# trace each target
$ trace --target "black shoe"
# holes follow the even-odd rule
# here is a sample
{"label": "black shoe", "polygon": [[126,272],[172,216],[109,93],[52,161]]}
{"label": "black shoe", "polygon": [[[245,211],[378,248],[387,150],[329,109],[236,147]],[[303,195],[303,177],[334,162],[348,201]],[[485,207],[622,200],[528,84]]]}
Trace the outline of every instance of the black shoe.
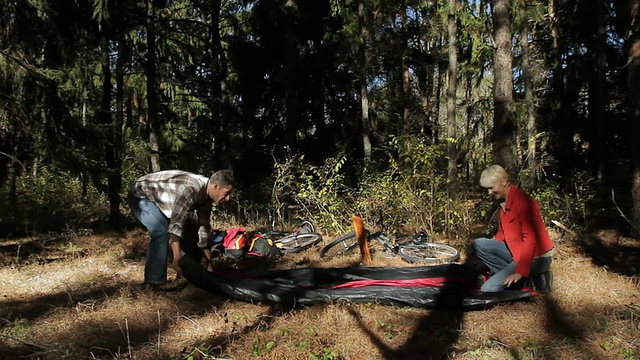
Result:
{"label": "black shoe", "polygon": [[143,291],[150,293],[161,293],[174,292],[180,290],[184,288],[188,285],[188,281],[182,277],[169,282],[163,284],[159,284],[143,283],[142,285]]}
{"label": "black shoe", "polygon": [[142,283],[141,286],[142,291],[148,293],[158,293],[162,292],[166,284],[156,284],[146,283]]}
{"label": "black shoe", "polygon": [[542,294],[547,293],[551,291],[553,286],[553,274],[551,271],[547,271],[534,279],[533,283],[534,289],[538,292]]}

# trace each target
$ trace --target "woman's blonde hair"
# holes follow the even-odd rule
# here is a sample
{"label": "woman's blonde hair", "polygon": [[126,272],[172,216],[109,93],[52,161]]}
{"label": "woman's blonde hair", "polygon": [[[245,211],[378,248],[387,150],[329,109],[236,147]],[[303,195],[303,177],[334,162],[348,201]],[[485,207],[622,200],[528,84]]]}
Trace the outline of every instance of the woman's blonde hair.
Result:
{"label": "woman's blonde hair", "polygon": [[480,179],[480,185],[483,187],[488,188],[493,186],[500,181],[504,179],[508,181],[509,179],[508,175],[504,168],[499,165],[491,165],[482,172]]}

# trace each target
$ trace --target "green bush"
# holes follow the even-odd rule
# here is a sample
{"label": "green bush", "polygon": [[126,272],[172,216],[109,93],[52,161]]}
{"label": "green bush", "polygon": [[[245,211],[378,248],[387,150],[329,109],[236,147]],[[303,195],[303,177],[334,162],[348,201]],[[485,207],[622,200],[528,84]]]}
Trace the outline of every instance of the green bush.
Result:
{"label": "green bush", "polygon": [[406,233],[424,229],[432,233],[441,232],[456,236],[466,235],[466,229],[478,219],[473,202],[468,199],[477,198],[477,194],[452,189],[447,178],[444,164],[444,147],[428,145],[420,138],[394,138],[386,150],[389,166],[379,172],[365,168],[356,176],[359,180],[352,189],[345,185],[345,166],[348,160],[344,155],[329,158],[320,166],[309,165],[301,155],[293,155],[276,163],[272,195],[273,207],[281,210],[294,206],[303,218],[312,220],[322,228],[339,233],[345,233],[351,224],[351,215],[360,215],[370,227],[381,211],[389,230],[398,230]]}
{"label": "green bush", "polygon": [[[0,216],[8,221],[21,224],[27,233],[60,230],[71,227],[84,226],[97,219],[105,217],[108,210],[108,202],[105,196],[101,194],[90,184],[90,180],[86,179],[84,185],[82,179],[67,172],[52,170],[46,167],[41,167],[36,175],[30,174],[19,177],[16,184],[16,208],[14,212],[7,207],[0,210]],[[8,202],[8,191],[3,191],[4,200]]]}

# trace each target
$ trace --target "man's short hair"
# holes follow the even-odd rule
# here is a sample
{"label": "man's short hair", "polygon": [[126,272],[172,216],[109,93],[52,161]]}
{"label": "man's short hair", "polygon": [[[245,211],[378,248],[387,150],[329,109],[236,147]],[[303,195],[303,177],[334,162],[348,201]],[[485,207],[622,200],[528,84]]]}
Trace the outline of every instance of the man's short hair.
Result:
{"label": "man's short hair", "polygon": [[486,168],[482,173],[480,179],[480,186],[487,188],[491,187],[503,179],[508,181],[509,179],[508,175],[504,168],[499,165],[494,164]]}
{"label": "man's short hair", "polygon": [[209,182],[210,184],[214,184],[216,183],[220,185],[222,187],[226,187],[230,185],[234,185],[234,181],[235,181],[233,172],[232,171],[227,169],[223,169],[215,172],[211,175]]}

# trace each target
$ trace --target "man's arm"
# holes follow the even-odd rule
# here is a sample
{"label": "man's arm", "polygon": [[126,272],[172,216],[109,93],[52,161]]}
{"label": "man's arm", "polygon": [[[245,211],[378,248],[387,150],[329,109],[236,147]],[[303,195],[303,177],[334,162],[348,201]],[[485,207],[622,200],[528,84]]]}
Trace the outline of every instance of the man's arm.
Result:
{"label": "man's arm", "polygon": [[180,237],[173,234],[169,234],[169,242],[173,255],[173,259],[172,268],[177,272],[178,278],[183,276],[181,268],[179,264],[182,256],[181,253]]}
{"label": "man's arm", "polygon": [[180,241],[184,235],[184,226],[187,220],[188,214],[193,206],[195,189],[190,186],[181,185],[178,189],[176,199],[173,205],[171,219],[168,230],[169,234],[169,242],[173,255],[173,260],[172,267],[178,274],[178,276],[182,276],[182,271],[179,265],[179,262],[182,256]]}

